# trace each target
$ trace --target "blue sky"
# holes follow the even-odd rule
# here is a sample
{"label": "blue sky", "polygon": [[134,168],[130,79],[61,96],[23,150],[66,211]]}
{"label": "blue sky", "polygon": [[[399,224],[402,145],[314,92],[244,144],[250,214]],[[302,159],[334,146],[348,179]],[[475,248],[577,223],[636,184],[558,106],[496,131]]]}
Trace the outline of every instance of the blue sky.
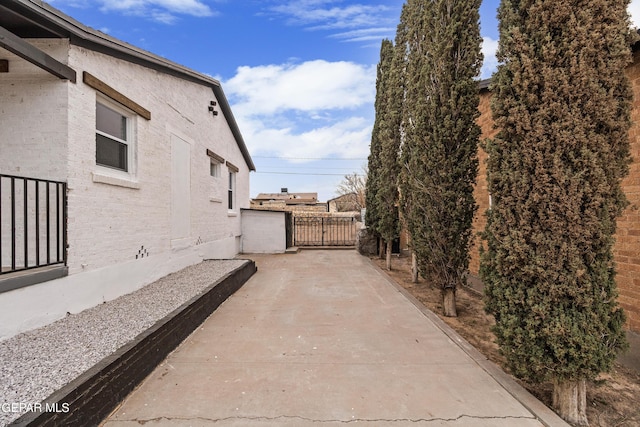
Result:
{"label": "blue sky", "polygon": [[[84,24],[117,38],[220,80],[257,169],[251,176],[251,198],[262,192],[277,192],[284,186],[291,192],[318,192],[321,202],[337,196],[335,190],[346,173],[361,172],[368,156],[371,130],[374,118],[375,76],[381,40],[387,38],[393,40],[403,1],[399,0],[48,0],[50,4]],[[485,60],[481,77],[488,78],[496,68],[495,53],[498,37],[496,14],[499,0],[484,0],[481,7],[481,30]],[[640,0],[633,0],[630,10],[632,17],[640,17]]]}

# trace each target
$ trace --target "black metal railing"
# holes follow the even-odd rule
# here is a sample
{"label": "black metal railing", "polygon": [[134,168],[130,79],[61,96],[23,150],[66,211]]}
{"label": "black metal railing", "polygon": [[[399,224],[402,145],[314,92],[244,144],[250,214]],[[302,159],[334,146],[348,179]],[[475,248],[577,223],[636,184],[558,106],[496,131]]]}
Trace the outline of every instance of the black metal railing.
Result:
{"label": "black metal railing", "polygon": [[0,174],[0,274],[4,274],[46,266],[66,263],[67,229],[67,210],[66,183],[54,181]]}

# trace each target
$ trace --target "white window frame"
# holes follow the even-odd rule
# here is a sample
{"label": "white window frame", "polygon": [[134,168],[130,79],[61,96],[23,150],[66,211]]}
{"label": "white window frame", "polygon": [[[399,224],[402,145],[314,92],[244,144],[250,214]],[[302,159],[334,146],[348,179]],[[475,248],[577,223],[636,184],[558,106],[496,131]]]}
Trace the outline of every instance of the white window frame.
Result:
{"label": "white window frame", "polygon": [[222,164],[223,163],[213,158],[210,158],[210,176],[215,179],[217,179],[221,177]]}
{"label": "white window frame", "polygon": [[231,212],[236,212],[237,208],[236,203],[237,205],[236,198],[236,177],[237,173],[231,170],[228,171],[229,176],[228,181],[228,211]]}
{"label": "white window frame", "polygon": [[[95,159],[97,168],[100,174],[132,180],[137,176],[137,149],[136,126],[137,114],[131,110],[105,96],[97,94],[96,99],[96,104],[100,104],[120,114],[126,118],[126,142],[114,136],[103,132],[97,129],[97,108],[96,111],[96,118],[94,124],[95,132],[110,139],[121,143],[127,145],[127,171],[121,169],[97,163],[97,159]],[[94,146],[97,150],[97,141],[95,141]]]}

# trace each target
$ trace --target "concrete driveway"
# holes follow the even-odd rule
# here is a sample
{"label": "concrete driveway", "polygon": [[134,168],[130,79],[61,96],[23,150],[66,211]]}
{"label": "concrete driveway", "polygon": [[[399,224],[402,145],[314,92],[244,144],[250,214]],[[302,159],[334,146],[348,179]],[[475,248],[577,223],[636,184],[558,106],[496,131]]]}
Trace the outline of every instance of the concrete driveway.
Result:
{"label": "concrete driveway", "polygon": [[354,423],[367,426],[567,426],[560,419],[471,348],[434,315],[417,305],[366,258],[354,251],[334,250],[308,251],[292,255],[254,256],[259,271],[235,294],[216,311],[130,395],[120,408],[103,424],[107,427],[144,426],[334,426]]}

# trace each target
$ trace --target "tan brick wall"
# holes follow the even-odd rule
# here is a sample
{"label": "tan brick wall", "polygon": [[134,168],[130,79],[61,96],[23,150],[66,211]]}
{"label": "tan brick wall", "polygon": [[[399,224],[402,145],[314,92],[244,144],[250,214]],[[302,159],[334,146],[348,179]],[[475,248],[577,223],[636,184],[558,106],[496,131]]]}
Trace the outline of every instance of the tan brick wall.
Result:
{"label": "tan brick wall", "polygon": [[619,302],[627,313],[629,329],[640,333],[640,52],[635,52],[633,63],[625,70],[632,84],[634,95],[632,114],[633,124],[629,134],[633,162],[630,166],[629,175],[623,180],[622,185],[628,199],[631,204],[619,219],[617,225],[616,243],[614,249],[614,253],[618,274],[616,278],[620,293]]}
{"label": "tan brick wall", "polygon": [[[487,184],[486,163],[487,155],[480,147],[478,151],[479,167],[478,176],[474,193],[478,209],[473,223],[474,231],[473,235],[474,239],[474,243],[471,249],[471,256],[469,269],[472,274],[478,275],[479,271],[479,249],[482,243],[479,233],[484,230],[486,223],[486,216],[485,214],[489,207],[489,196]],[[490,104],[491,93],[486,89],[481,91],[480,96],[479,109],[481,114],[477,121],[482,130],[480,141],[483,141],[488,138],[494,137],[498,130],[494,128],[494,122],[491,115]]]}
{"label": "tan brick wall", "polygon": [[[619,219],[617,225],[616,243],[614,247],[614,255],[618,274],[616,278],[619,291],[619,302],[626,312],[628,318],[627,325],[630,330],[640,333],[640,52],[635,52],[633,64],[628,67],[626,71],[632,83],[635,99],[633,104],[632,119],[634,123],[630,131],[631,154],[633,158],[629,174],[622,182],[623,189],[631,204]],[[477,276],[479,269],[479,247],[482,243],[478,233],[484,230],[486,223],[485,213],[489,206],[489,196],[487,188],[486,169],[486,153],[479,148],[479,173],[475,191],[475,195],[479,208],[474,223],[475,243],[471,250],[470,273]],[[489,91],[483,90],[480,95],[480,103],[479,108],[481,113],[478,122],[482,129],[482,135],[481,140],[495,136],[497,131],[494,127],[489,104],[491,95]]]}

